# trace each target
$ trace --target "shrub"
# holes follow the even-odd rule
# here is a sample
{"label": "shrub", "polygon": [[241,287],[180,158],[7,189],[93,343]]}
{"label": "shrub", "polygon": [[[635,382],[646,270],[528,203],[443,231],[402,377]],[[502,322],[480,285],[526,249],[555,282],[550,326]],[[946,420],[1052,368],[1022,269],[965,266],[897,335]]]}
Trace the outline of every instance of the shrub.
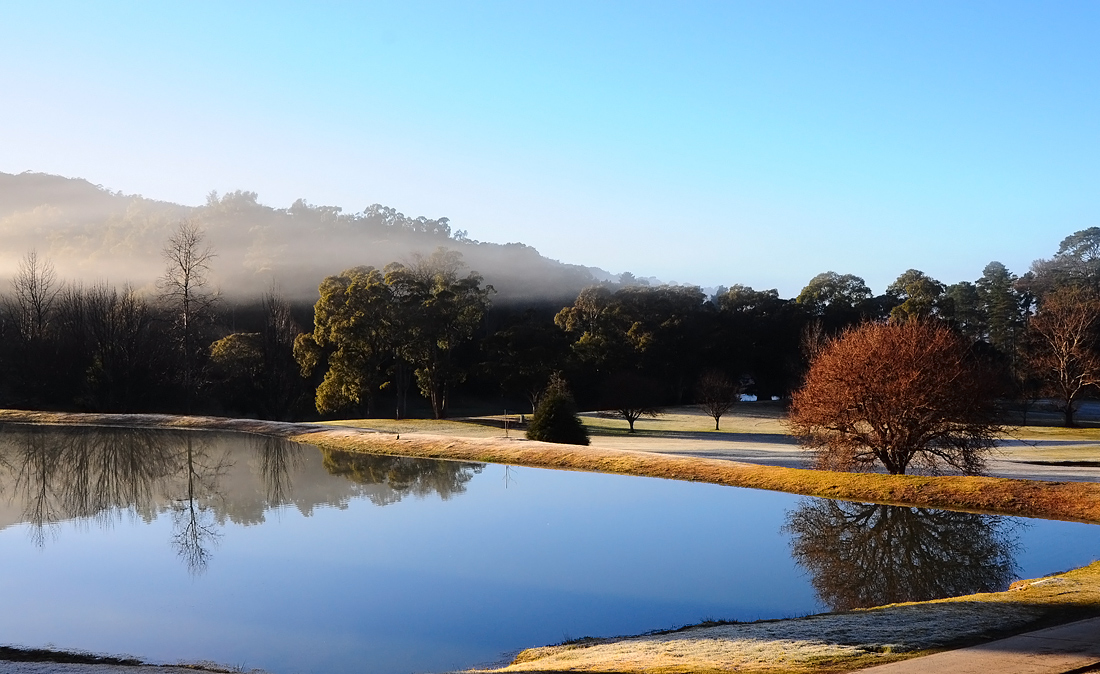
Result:
{"label": "shrub", "polygon": [[555,443],[589,445],[588,432],[579,419],[575,402],[570,394],[560,388],[551,388],[542,397],[533,415],[526,433],[528,439]]}

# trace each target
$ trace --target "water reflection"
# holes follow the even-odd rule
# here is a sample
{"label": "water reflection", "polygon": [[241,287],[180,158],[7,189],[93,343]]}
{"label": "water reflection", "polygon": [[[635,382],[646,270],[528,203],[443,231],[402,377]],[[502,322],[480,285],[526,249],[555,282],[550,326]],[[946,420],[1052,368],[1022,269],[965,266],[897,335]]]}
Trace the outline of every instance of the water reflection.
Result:
{"label": "water reflection", "polygon": [[207,567],[213,547],[217,544],[220,534],[216,521],[215,509],[224,504],[224,496],[219,483],[221,479],[232,464],[228,452],[212,450],[212,445],[207,438],[186,434],[179,438],[179,455],[182,460],[177,476],[182,472],[184,485],[171,487],[169,493],[178,495],[172,500],[173,546],[192,574],[201,574]]}
{"label": "water reflection", "polygon": [[788,513],[785,529],[791,536],[792,555],[807,572],[820,599],[834,610],[845,610],[897,602],[923,600],[1005,589],[1015,576],[1014,552],[1017,546],[1016,525],[1003,517],[914,508],[822,500],[803,500],[797,509]]}
{"label": "water reflection", "polygon": [[4,433],[2,463],[12,477],[13,499],[23,504],[23,520],[31,525],[32,537],[41,545],[48,530],[61,521],[76,518],[91,519],[106,525],[121,515],[123,508],[132,508],[135,514],[151,520],[157,510],[152,506],[154,486],[172,473],[175,457],[169,446],[153,438],[153,434],[138,431],[113,437],[98,433],[63,432],[51,429],[28,429],[20,433]]}
{"label": "water reflection", "polygon": [[[317,505],[345,507],[350,499],[366,497],[377,505],[393,504],[408,496],[438,495],[445,500],[464,492],[468,481],[483,469],[483,465],[327,451],[307,454],[303,446],[278,438],[164,430],[63,428],[10,425],[0,427],[0,527],[17,522],[26,523],[35,544],[42,546],[62,521],[76,520],[108,526],[126,515],[150,522],[167,512],[172,522],[171,545],[190,572],[198,575],[207,569],[227,521],[245,525],[261,524],[267,511],[293,504],[307,517]],[[318,480],[319,474],[342,476],[345,480]],[[295,490],[295,476],[302,478],[302,486]]]}
{"label": "water reflection", "polygon": [[465,492],[467,483],[476,474],[482,472],[485,464],[462,463],[440,460],[366,454],[322,449],[324,467],[330,474],[344,477],[357,483],[368,485],[386,485],[390,490],[369,493],[368,498],[377,505],[386,505],[395,502],[409,494],[420,497],[436,493],[444,500]]}
{"label": "water reflection", "polygon": [[301,467],[303,449],[301,445],[281,438],[261,436],[252,437],[253,451],[258,458],[260,476],[264,484],[266,501],[271,505],[280,506],[290,502],[293,492],[291,473]]}

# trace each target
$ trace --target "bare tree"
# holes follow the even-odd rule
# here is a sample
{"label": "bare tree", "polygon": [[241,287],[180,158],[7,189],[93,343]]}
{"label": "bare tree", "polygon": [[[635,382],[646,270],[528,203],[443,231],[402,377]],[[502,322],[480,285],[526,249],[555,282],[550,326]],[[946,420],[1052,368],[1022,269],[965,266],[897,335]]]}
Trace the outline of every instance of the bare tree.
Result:
{"label": "bare tree", "polygon": [[213,251],[204,241],[204,233],[194,221],[185,220],[180,222],[175,232],[169,239],[162,252],[166,265],[165,274],[157,281],[161,299],[172,313],[181,357],[181,378],[189,402],[193,393],[199,351],[207,345],[199,337],[202,331],[210,322],[212,310],[218,299],[218,295],[210,290],[208,277],[211,262],[215,256]]}
{"label": "bare tree", "polygon": [[1096,333],[1100,325],[1100,295],[1086,288],[1071,286],[1054,291],[1045,297],[1037,314],[1029,320],[1028,333],[1031,348],[1028,359],[1031,367],[1044,381],[1046,392],[1056,397],[1067,427],[1073,426],[1075,410],[1081,396],[1089,390],[1100,385],[1100,350]]}
{"label": "bare tree", "polygon": [[820,466],[840,470],[870,469],[878,462],[891,474],[904,474],[914,461],[928,472],[939,473],[942,464],[968,474],[978,473],[999,432],[994,413],[999,381],[990,368],[972,353],[967,342],[940,323],[911,320],[901,324],[868,323],[848,330],[824,345],[812,362],[803,387],[794,394],[788,423],[805,447],[815,451]]}
{"label": "bare tree", "polygon": [[295,340],[301,331],[292,316],[290,306],[286,299],[273,286],[261,299],[266,320],[262,334],[265,363],[266,413],[275,418],[285,418],[290,415],[300,393],[300,382],[299,369],[294,359],[293,350]]}
{"label": "bare tree", "polygon": [[32,250],[23,257],[12,281],[13,296],[9,303],[9,311],[18,328],[21,337],[27,341],[33,341],[44,336],[51,317],[54,305],[61,288],[54,267],[48,259],[41,258]]}
{"label": "bare tree", "polygon": [[616,411],[628,422],[630,434],[634,432],[634,424],[641,416],[656,417],[660,414],[659,400],[660,391],[656,383],[644,376],[631,371],[623,371],[610,376],[605,383],[603,399],[603,408]]}
{"label": "bare tree", "polygon": [[697,385],[697,399],[702,409],[715,420],[715,431],[720,430],[719,423],[722,416],[729,412],[740,398],[742,387],[723,373],[716,371],[710,371],[701,376]]}

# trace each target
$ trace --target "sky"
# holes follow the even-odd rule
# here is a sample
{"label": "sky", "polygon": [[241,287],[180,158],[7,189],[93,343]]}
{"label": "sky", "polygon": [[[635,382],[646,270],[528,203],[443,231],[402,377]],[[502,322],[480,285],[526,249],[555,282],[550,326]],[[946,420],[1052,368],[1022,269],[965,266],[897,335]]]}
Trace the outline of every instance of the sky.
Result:
{"label": "sky", "polygon": [[909,267],[948,283],[976,279],[989,261],[998,259],[1019,275],[1072,232],[1100,223],[1100,2],[738,2],[554,1],[462,2],[20,2],[0,0],[0,172],[36,171],[83,178],[112,190],[198,206],[210,191],[254,190],[262,203],[283,208],[298,198],[355,212],[379,202],[412,216],[445,217],[475,239],[502,243],[520,241],[557,260],[702,286],[740,283],[793,297],[812,276],[828,270],[862,276],[877,293]]}

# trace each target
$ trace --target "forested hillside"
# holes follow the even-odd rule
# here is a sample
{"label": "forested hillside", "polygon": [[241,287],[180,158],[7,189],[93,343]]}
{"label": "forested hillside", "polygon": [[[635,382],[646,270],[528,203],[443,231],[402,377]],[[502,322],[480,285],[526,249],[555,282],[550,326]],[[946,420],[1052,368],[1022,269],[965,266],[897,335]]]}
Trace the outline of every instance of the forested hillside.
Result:
{"label": "forested hillside", "polygon": [[410,259],[415,253],[429,254],[441,245],[459,251],[466,262],[497,289],[496,302],[505,304],[515,300],[569,300],[587,285],[607,277],[603,271],[549,260],[522,243],[495,244],[469,240],[463,231],[453,231],[447,218],[411,217],[376,203],[357,213],[346,213],[336,207],[310,205],[300,200],[284,209],[263,205],[253,192],[211,193],[203,206],[190,207],[114,192],[83,180],[38,173],[0,174],[0,278],[11,277],[23,255],[32,249],[50,260],[62,278],[150,288],[163,271],[162,248],[181,218],[192,219],[203,231],[218,260],[211,270],[213,283],[231,300],[255,297],[274,286],[291,301],[315,300],[320,279],[346,268],[363,265],[383,266],[390,262]]}

